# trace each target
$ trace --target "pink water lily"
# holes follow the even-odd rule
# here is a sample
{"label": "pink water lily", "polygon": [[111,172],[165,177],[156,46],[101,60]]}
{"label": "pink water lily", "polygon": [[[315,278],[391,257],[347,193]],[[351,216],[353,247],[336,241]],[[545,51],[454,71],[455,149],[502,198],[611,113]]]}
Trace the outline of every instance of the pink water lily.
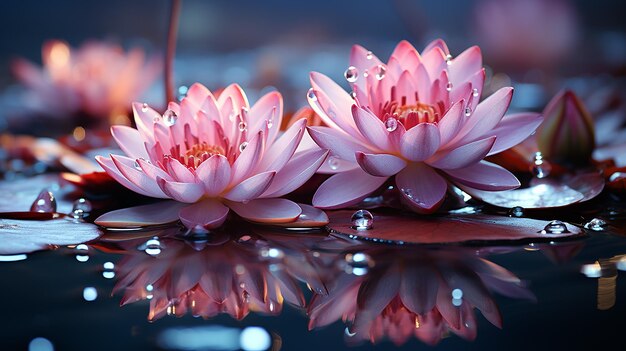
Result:
{"label": "pink water lily", "polygon": [[63,41],[51,40],[44,44],[42,50],[43,67],[40,68],[25,60],[19,59],[15,61],[12,68],[15,75],[30,91],[28,106],[44,114],[65,117],[69,114],[82,113],[90,117],[109,118],[114,121],[121,115],[125,115],[131,102],[137,100],[160,73],[161,61],[154,57],[147,58],[143,50],[137,48],[125,51],[119,46],[105,42],[91,41],[75,49]]}
{"label": "pink water lily", "polygon": [[295,153],[305,129],[306,121],[302,118],[279,136],[279,128],[282,117],[282,96],[277,92],[267,93],[251,108],[243,90],[236,84],[226,87],[217,98],[202,84],[194,84],[180,104],[171,102],[163,116],[145,104],[135,103],[133,107],[137,129],[124,126],[113,126],[111,130],[114,138],[127,156],[111,155],[110,159],[98,155],[97,160],[109,175],[126,187],[138,193],[155,198],[169,198],[192,205],[181,208],[179,215],[181,221],[188,227],[202,226],[206,228],[216,228],[224,222],[230,209],[247,220],[265,223],[283,223],[295,221],[303,211],[296,203],[280,197],[296,189],[312,176],[326,157],[327,151],[317,149]]}
{"label": "pink water lily", "polygon": [[322,149],[329,149],[332,155],[327,162],[336,164],[336,174],[320,186],[313,199],[315,207],[330,209],[345,207],[356,203],[371,194],[393,177],[405,204],[420,214],[434,212],[443,201],[449,182],[487,191],[497,191],[519,187],[519,181],[505,169],[482,159],[487,156],[506,150],[525,139],[541,122],[541,116],[533,113],[522,113],[505,116],[514,90],[508,86],[499,90],[479,103],[485,78],[480,49],[475,45],[453,59],[445,43],[439,39],[426,47],[421,54],[407,41],[399,42],[386,65],[361,46],[354,46],[345,75],[353,90],[352,96],[325,75],[315,72],[311,73],[311,89],[308,95],[309,103],[329,127],[309,127],[310,135]]}

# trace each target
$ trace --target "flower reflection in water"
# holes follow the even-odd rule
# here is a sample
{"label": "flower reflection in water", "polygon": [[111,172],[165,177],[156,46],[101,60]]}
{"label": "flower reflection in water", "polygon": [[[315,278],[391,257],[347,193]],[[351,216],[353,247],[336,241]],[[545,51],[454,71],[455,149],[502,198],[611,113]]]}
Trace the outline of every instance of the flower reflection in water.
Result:
{"label": "flower reflection in water", "polygon": [[[348,344],[368,340],[376,343],[386,337],[398,345],[404,344],[413,336],[428,344],[435,345],[450,332],[470,340],[476,339],[477,323],[473,309],[477,308],[489,322],[498,327],[502,328],[502,319],[498,308],[492,297],[493,292],[514,298],[535,299],[533,295],[519,278],[504,268],[476,255],[475,250],[467,248],[426,249],[404,248],[376,248],[372,247],[366,251],[346,255],[348,269],[338,275],[330,285],[328,295],[314,295],[308,308],[310,318],[309,329],[328,325],[341,318],[350,326],[346,330]],[[368,257],[368,273],[364,276],[359,268],[355,273],[353,261],[357,257]]]}
{"label": "flower reflection in water", "polygon": [[[300,259],[296,262],[300,269],[293,268],[291,256],[302,256],[302,253],[288,253],[287,249],[276,246],[254,234],[232,235],[221,232],[211,232],[208,237],[183,240],[176,238],[162,238],[137,241],[128,241],[120,244],[126,248],[124,258],[116,264],[118,281],[113,292],[124,291],[122,305],[146,299],[150,300],[149,320],[155,320],[167,315],[182,316],[187,313],[205,318],[210,318],[224,312],[241,321],[251,311],[272,315],[279,315],[285,302],[298,307],[304,307],[305,299],[296,276],[304,280],[307,268]],[[154,245],[158,243],[159,253],[148,255],[142,244]],[[319,286],[314,281],[310,286]]]}

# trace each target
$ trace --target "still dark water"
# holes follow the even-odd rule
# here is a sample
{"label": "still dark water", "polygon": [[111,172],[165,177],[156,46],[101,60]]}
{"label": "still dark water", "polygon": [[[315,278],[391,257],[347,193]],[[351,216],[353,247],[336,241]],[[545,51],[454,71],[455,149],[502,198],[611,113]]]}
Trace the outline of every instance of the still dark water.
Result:
{"label": "still dark water", "polygon": [[[125,238],[115,232],[90,245],[30,253],[25,260],[0,263],[1,301],[0,350],[29,350],[59,350],[168,350],[165,340],[181,340],[188,345],[170,349],[234,350],[267,348],[287,350],[370,350],[456,349],[471,350],[534,350],[624,349],[626,324],[626,238],[609,231],[588,233],[585,238],[550,244],[486,247],[426,247],[365,244],[315,233],[244,232],[188,242],[175,238],[153,238],[153,233],[135,233],[136,238]],[[455,318],[467,327],[457,332],[447,330],[455,328]],[[406,306],[429,311],[416,317]],[[317,327],[309,332],[309,315]],[[415,337],[416,326],[425,334]],[[377,343],[369,342],[368,330]],[[341,315],[348,315],[348,322],[341,321]],[[580,271],[587,264],[587,276]]]}

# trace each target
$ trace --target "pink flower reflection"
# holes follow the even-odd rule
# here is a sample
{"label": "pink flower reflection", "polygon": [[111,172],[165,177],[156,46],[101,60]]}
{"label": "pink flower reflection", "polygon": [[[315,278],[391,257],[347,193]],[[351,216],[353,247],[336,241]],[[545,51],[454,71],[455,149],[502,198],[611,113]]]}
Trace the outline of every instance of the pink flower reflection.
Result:
{"label": "pink flower reflection", "polygon": [[45,43],[42,50],[43,67],[40,68],[29,62],[22,59],[16,60],[13,65],[13,71],[18,80],[29,89],[31,94],[29,106],[42,114],[65,118],[69,115],[84,114],[93,118],[109,118],[113,123],[121,115],[125,116],[131,102],[137,100],[152,83],[160,71],[161,63],[154,56],[146,60],[145,53],[140,49],[136,48],[126,52],[119,46],[103,42],[94,41],[88,42],[75,50],[63,41],[53,40]]}
{"label": "pink flower reflection", "polygon": [[491,293],[496,292],[510,297],[534,299],[533,295],[515,275],[502,267],[462,249],[427,250],[378,249],[348,254],[349,260],[354,261],[358,254],[369,259],[359,261],[370,263],[366,266],[366,274],[351,266],[346,266],[346,273],[339,274],[330,286],[328,295],[315,295],[309,305],[310,329],[328,325],[341,318],[350,325],[346,332],[348,342],[355,343],[366,340],[377,342],[386,337],[398,345],[404,344],[413,336],[430,345],[436,344],[450,332],[472,341],[477,335],[477,323],[473,308],[478,309],[489,322],[498,327],[502,327],[501,315]]}
{"label": "pink flower reflection", "polygon": [[336,163],[335,175],[322,184],[314,196],[313,203],[316,207],[332,209],[353,205],[372,193],[393,177],[405,204],[420,213],[433,213],[443,202],[449,182],[487,191],[497,191],[519,187],[519,182],[511,173],[501,167],[482,160],[487,156],[506,150],[525,139],[542,121],[538,114],[524,113],[505,116],[514,91],[511,87],[502,88],[479,103],[485,78],[480,49],[475,45],[453,59],[445,43],[437,39],[420,53],[406,41],[399,42],[386,65],[361,46],[353,46],[350,65],[345,74],[353,89],[353,98],[337,84],[324,75],[316,72],[311,73],[312,89],[308,92],[309,103],[329,127],[309,127],[310,135],[320,147],[331,150],[330,162],[337,160],[349,161],[347,164]]}
{"label": "pink flower reflection", "polygon": [[149,320],[155,320],[167,315],[183,316],[187,313],[209,319],[223,312],[240,321],[251,312],[276,315],[280,313],[285,302],[304,308],[305,301],[297,279],[292,275],[284,250],[254,236],[244,235],[240,237],[227,235],[222,233],[213,233],[210,242],[202,241],[185,241],[174,239],[158,238],[158,251],[149,251],[150,241],[129,241],[121,244],[128,249],[124,252],[124,257],[116,264],[118,281],[113,292],[123,291],[122,305],[146,299],[150,300]]}
{"label": "pink flower reflection", "polygon": [[324,160],[327,152],[319,149],[295,152],[305,131],[306,119],[300,119],[283,133],[279,134],[282,117],[282,96],[277,92],[268,93],[251,107],[243,90],[235,83],[223,90],[217,98],[205,87],[195,83],[180,104],[171,102],[163,116],[145,104],[134,103],[133,108],[137,129],[124,126],[113,126],[111,130],[114,138],[127,156],[113,155],[109,158],[98,156],[97,160],[109,175],[126,187],[142,195],[159,198],[170,198],[189,205],[179,212],[180,220],[188,227],[202,226],[206,228],[219,227],[225,220],[230,209],[249,221],[265,223],[286,223],[295,221],[303,210],[295,203],[280,197],[298,188],[312,176]]}

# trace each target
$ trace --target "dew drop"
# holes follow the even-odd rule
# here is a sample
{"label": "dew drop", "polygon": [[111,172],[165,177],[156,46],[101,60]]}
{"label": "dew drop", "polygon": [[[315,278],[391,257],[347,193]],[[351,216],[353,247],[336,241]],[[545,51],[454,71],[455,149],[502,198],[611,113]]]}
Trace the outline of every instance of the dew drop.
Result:
{"label": "dew drop", "polygon": [[87,213],[91,212],[93,208],[91,202],[88,200],[84,198],[80,198],[73,202],[73,206],[72,211],[81,210],[85,213]]}
{"label": "dew drop", "polygon": [[615,172],[611,174],[609,178],[609,181],[612,182],[622,179],[626,178],[626,173],[624,172]]}
{"label": "dew drop", "polygon": [[472,111],[471,107],[467,106],[469,107],[466,107],[464,112],[465,114],[465,116],[469,117],[471,115]]}
{"label": "dew drop", "polygon": [[447,91],[451,91],[453,87],[453,86],[452,82],[448,82],[446,85],[446,89]]}
{"label": "dew drop", "polygon": [[508,214],[509,217],[517,217],[517,218],[525,216],[524,215],[524,208],[520,206],[516,206],[509,209]]}
{"label": "dew drop", "polygon": [[163,121],[165,125],[169,126],[173,126],[177,122],[178,118],[178,116],[173,110],[169,109],[165,111],[163,115]]}
{"label": "dew drop", "polygon": [[472,96],[477,97],[479,96],[479,92],[477,88],[473,88],[472,91]]}
{"label": "dew drop", "polygon": [[593,218],[592,220],[584,224],[584,228],[587,229],[594,231],[604,231],[607,225],[606,221],[603,220],[599,218]]}
{"label": "dew drop", "polygon": [[364,210],[358,210],[352,215],[351,220],[352,228],[358,230],[368,230],[373,228],[374,218],[370,211]]}
{"label": "dew drop", "polygon": [[142,108],[141,107],[142,112],[147,112],[149,107],[147,103],[143,103]]}
{"label": "dew drop", "polygon": [[267,128],[270,129],[272,128],[274,123],[273,118],[271,118],[266,122],[267,124]]}
{"label": "dew drop", "polygon": [[[247,125],[246,122],[240,121],[238,127],[239,131],[243,132],[244,131],[247,129]],[[269,122],[268,120],[268,124],[269,126]]]}
{"label": "dew drop", "polygon": [[45,189],[40,192],[38,196],[32,204],[30,208],[30,212],[51,213],[56,212],[57,207],[57,203],[53,193]]}
{"label": "dew drop", "polygon": [[385,66],[381,64],[379,64],[376,68],[376,72],[375,76],[377,80],[381,80],[385,77],[386,71],[387,70]]}
{"label": "dew drop", "polygon": [[540,231],[541,234],[558,234],[569,233],[569,231],[567,228],[566,224],[561,221],[557,220],[553,220],[546,225],[543,230]]}
{"label": "dew drop", "polygon": [[452,63],[452,55],[448,54],[445,59],[447,64],[447,65],[451,65]]}
{"label": "dew drop", "polygon": [[389,117],[385,122],[385,126],[388,132],[392,132],[396,130],[398,122],[397,119],[393,117]]}
{"label": "dew drop", "polygon": [[552,169],[552,167],[548,161],[544,158],[541,152],[536,152],[534,156],[533,162],[531,166],[531,172],[535,177],[540,179],[548,177]]}
{"label": "dew drop", "polygon": [[354,100],[356,100],[357,96],[357,93],[355,91],[351,91],[350,94],[351,98]]}
{"label": "dew drop", "polygon": [[352,83],[356,82],[358,78],[358,70],[357,68],[353,66],[350,66],[345,70],[344,75],[345,79],[349,82]]}
{"label": "dew drop", "polygon": [[363,75],[363,77],[367,78],[369,76],[369,72],[366,68],[366,70],[364,70]]}
{"label": "dew drop", "polygon": [[248,145],[248,142],[245,141],[243,142],[239,145],[239,151],[242,152],[243,152]]}
{"label": "dew drop", "polygon": [[373,57],[373,53],[371,51],[367,51],[366,55],[366,59],[371,60]]}
{"label": "dew drop", "polygon": [[331,169],[332,170],[337,170],[339,167],[339,158],[335,156],[330,156],[328,159],[328,165]]}
{"label": "dew drop", "polygon": [[317,101],[317,96],[313,88],[310,88],[308,91],[307,96],[309,100],[313,101]]}

